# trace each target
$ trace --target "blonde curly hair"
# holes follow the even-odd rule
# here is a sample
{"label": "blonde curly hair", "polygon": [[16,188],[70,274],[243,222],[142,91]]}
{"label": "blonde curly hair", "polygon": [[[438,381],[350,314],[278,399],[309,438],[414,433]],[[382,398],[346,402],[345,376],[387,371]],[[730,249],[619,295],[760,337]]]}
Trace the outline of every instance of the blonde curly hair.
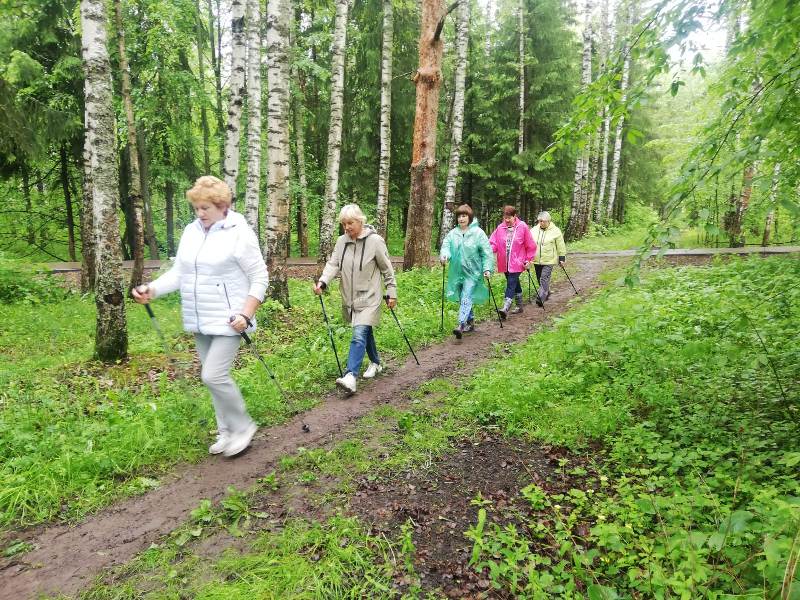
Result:
{"label": "blonde curly hair", "polygon": [[201,177],[196,180],[192,188],[185,193],[187,198],[192,204],[205,201],[210,202],[219,209],[225,210],[231,207],[232,201],[232,194],[230,189],[226,183],[214,176],[207,175]]}

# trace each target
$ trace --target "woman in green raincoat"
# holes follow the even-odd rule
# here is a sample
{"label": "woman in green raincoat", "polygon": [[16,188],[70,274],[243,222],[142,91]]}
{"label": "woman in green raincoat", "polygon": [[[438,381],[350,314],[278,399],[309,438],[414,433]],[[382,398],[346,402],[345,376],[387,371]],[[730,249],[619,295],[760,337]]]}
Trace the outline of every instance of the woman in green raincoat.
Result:
{"label": "woman in green raincoat", "polygon": [[474,331],[474,317],[472,308],[475,303],[481,304],[487,300],[489,292],[484,281],[491,273],[494,267],[494,255],[487,236],[473,217],[473,212],[470,206],[462,204],[455,210],[458,226],[451,230],[443,241],[440,254],[440,260],[443,265],[450,260],[446,293],[447,300],[460,303],[458,325],[453,331],[456,338],[461,339],[463,333]]}

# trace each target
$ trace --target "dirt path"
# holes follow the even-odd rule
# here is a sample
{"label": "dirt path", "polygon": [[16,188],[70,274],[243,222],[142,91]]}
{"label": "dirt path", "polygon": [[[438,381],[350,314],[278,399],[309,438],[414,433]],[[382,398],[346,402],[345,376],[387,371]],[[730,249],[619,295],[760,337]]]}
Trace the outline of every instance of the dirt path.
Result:
{"label": "dirt path", "polygon": [[[347,399],[335,392],[327,395],[319,405],[301,416],[310,427],[310,433],[302,433],[300,416],[282,425],[260,431],[249,452],[235,460],[214,457],[196,465],[176,466],[173,476],[164,477],[161,487],[144,495],[122,501],[88,518],[78,526],[56,525],[28,530],[15,535],[34,544],[34,550],[19,557],[0,560],[0,599],[19,599],[58,592],[72,594],[89,584],[102,569],[124,563],[184,521],[203,498],[219,501],[229,485],[243,490],[254,484],[258,478],[271,471],[276,460],[300,447],[318,447],[340,437],[346,425],[382,403],[400,403],[404,393],[426,381],[448,373],[457,360],[467,365],[462,371],[473,369],[493,354],[493,342],[521,342],[545,321],[564,311],[574,295],[569,283],[561,282],[554,287],[546,312],[530,304],[523,314],[513,316],[502,330],[495,322],[480,323],[479,332],[458,342],[451,340],[417,351],[421,366],[417,366],[411,357],[403,364],[389,365],[388,373],[380,378],[378,383],[366,385],[354,397]],[[612,263],[607,259],[583,258],[575,261],[579,270],[571,277],[579,290],[587,291],[598,286],[598,274]]]}

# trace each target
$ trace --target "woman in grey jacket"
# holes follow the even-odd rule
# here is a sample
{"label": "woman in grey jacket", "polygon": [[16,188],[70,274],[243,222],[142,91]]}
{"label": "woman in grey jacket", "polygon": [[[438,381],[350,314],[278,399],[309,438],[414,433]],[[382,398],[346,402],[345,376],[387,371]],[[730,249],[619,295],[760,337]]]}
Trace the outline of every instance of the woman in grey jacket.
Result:
{"label": "woman in grey jacket", "polygon": [[339,237],[314,291],[319,296],[337,274],[341,274],[340,290],[342,297],[343,320],[354,327],[347,362],[347,369],[343,376],[337,379],[336,383],[351,395],[357,387],[356,381],[365,353],[369,356],[370,363],[362,377],[373,378],[383,370],[373,335],[373,327],[379,324],[383,297],[381,276],[385,283],[388,307],[395,308],[397,295],[394,272],[385,242],[366,222],[366,217],[357,204],[350,204],[342,207],[338,218],[346,233]]}
{"label": "woman in grey jacket", "polygon": [[173,267],[150,284],[140,286],[131,292],[135,300],[142,303],[180,289],[184,329],[194,333],[199,356],[202,364],[201,379],[211,393],[217,421],[218,438],[208,449],[211,454],[237,455],[249,446],[257,427],[247,412],[241,392],[229,372],[241,342],[240,332],[253,332],[256,326],[255,313],[264,298],[268,282],[267,270],[255,234],[242,216],[231,209],[231,191],[224,182],[212,175],[199,178],[186,194],[198,218],[187,226],[181,238]]}

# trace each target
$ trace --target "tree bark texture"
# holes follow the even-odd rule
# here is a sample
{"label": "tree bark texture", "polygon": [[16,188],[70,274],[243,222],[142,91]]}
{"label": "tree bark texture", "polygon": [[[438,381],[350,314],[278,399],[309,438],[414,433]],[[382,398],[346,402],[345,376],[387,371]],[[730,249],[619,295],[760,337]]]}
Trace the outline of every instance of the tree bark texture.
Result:
{"label": "tree bark texture", "polygon": [[755,162],[753,160],[745,166],[742,177],[742,185],[741,190],[738,196],[733,195],[733,205],[731,208],[731,216],[728,229],[730,247],[743,247],[745,244],[745,236],[742,231],[742,226],[744,215],[749,207],[752,194],[752,184],[755,172]]}
{"label": "tree bark texture", "polygon": [[434,205],[436,189],[436,146],[438,110],[441,82],[441,64],[443,52],[443,39],[436,35],[445,12],[442,0],[422,0],[421,28],[419,46],[419,66],[414,78],[416,89],[416,101],[412,151],[410,192],[404,253],[404,269],[429,265],[431,257],[431,241]]}
{"label": "tree bark texture", "polygon": [[128,287],[129,292],[133,287],[142,283],[144,260],[144,223],[138,143],[132,97],[130,73],[126,50],[124,24],[122,13],[121,0],[114,0],[114,6],[117,34],[122,99],[126,119],[127,131],[127,139],[130,175],[129,180],[129,194],[128,201],[131,207],[132,225],[133,229],[130,235],[133,264]]}
{"label": "tree bark texture", "polygon": [[289,308],[289,297],[286,264],[289,248],[289,181],[291,160],[289,138],[289,116],[290,94],[288,45],[292,12],[290,0],[269,0],[267,7],[268,102],[267,126],[268,130],[268,182],[269,208],[266,220],[265,253],[267,265],[270,275],[269,296]]}
{"label": "tree bark texture", "polygon": [[344,64],[348,13],[348,0],[336,0],[336,9],[331,56],[331,81],[330,114],[324,204],[320,231],[319,260],[321,264],[326,262],[332,252],[338,194],[343,112],[345,68]]}
{"label": "tree bark texture", "polygon": [[247,95],[248,117],[247,146],[248,150],[247,159],[247,177],[244,209],[243,213],[248,223],[255,232],[259,235],[259,214],[261,175],[261,98],[262,94],[261,73],[261,51],[262,45],[260,0],[247,0]]}
{"label": "tree bark texture", "polygon": [[299,199],[297,203],[297,216],[298,220],[297,233],[301,256],[307,257],[309,253],[308,242],[308,190],[305,159],[304,93],[304,87],[301,80],[298,95],[294,101],[294,124],[299,189]]}
{"label": "tree bark texture", "polygon": [[139,153],[140,174],[143,208],[145,244],[148,246],[150,258],[156,261],[159,257],[159,252],[158,241],[155,234],[152,206],[152,199],[150,191],[150,162],[144,133],[139,129],[137,129],[137,145]]}
{"label": "tree bark texture", "polygon": [[525,39],[524,16],[524,0],[519,0],[518,11],[517,9],[518,25],[519,66],[518,64],[519,80],[519,89],[518,142],[518,154],[522,154],[524,150],[524,124],[525,102]]}
{"label": "tree bark texture", "polygon": [[453,227],[453,207],[455,203],[456,189],[460,162],[462,138],[464,121],[465,88],[467,65],[467,56],[470,21],[470,2],[465,0],[459,4],[457,16],[456,49],[456,57],[450,155],[446,182],[442,221],[438,246],[440,247],[445,237]]}
{"label": "tree bark texture", "polygon": [[199,99],[200,107],[200,115],[203,144],[203,156],[204,174],[211,174],[210,157],[210,132],[207,111],[205,89],[205,45],[202,16],[201,11],[200,0],[195,0],[196,16],[196,44],[198,63],[198,75],[199,86],[202,91]]}
{"label": "tree bark texture", "polygon": [[225,155],[223,169],[224,180],[229,187],[235,200],[237,193],[237,183],[239,167],[241,134],[241,120],[245,89],[246,53],[245,20],[245,0],[231,0],[231,68],[229,92],[228,119],[225,131]]}
{"label": "tree bark texture", "polygon": [[[587,227],[586,218],[586,207],[588,200],[590,143],[587,143],[579,152],[574,173],[573,195],[569,219],[567,224],[565,237],[569,240],[578,239],[584,235]],[[582,90],[586,89],[591,82],[591,61],[592,39],[591,14],[591,2],[587,0],[586,5],[586,22],[583,32],[582,63]]]}
{"label": "tree bark texture", "polygon": [[116,139],[110,62],[107,46],[107,17],[103,0],[81,0],[82,51],[85,76],[85,131],[91,177],[91,196],[95,238],[95,300],[97,311],[95,343],[95,354],[102,362],[113,362],[127,357],[127,333],[122,271],[118,214],[119,199],[117,185],[118,176],[115,143]]}
{"label": "tree bark texture", "polygon": [[[219,154],[218,165],[220,172],[223,168],[225,155],[224,151],[225,143],[225,128],[222,104],[221,55],[221,27],[217,26],[216,31],[217,36],[215,41],[215,16],[212,5],[212,0],[207,0],[209,29],[210,52],[215,81],[215,98],[216,102],[215,113],[216,117]],[[220,0],[217,0],[217,18],[220,18]]]}
{"label": "tree bark texture", "polygon": [[[619,118],[616,125],[615,138],[612,162],[612,168],[609,185],[608,196],[608,201],[605,216],[605,220],[611,220],[614,214],[614,205],[617,192],[617,185],[620,167],[620,159],[622,147],[622,141],[624,122],[624,112]],[[622,50],[623,54],[623,59],[622,76],[620,85],[621,101],[623,108],[626,104],[630,69],[631,53],[629,37],[631,32],[632,14],[632,9],[628,7],[627,23],[628,25],[624,33],[625,39]]]}
{"label": "tree bark texture", "polygon": [[[603,119],[600,137],[600,146],[598,152],[598,160],[599,184],[596,191],[593,219],[597,222],[601,222],[605,207],[606,189],[608,181],[608,152],[610,137],[610,112],[607,104],[603,108]],[[614,38],[613,28],[609,37],[609,29],[608,0],[603,0],[601,4],[600,27],[600,65],[598,73],[598,78],[606,73],[611,46]]]}
{"label": "tree bark texture", "polygon": [[93,216],[91,153],[89,134],[84,130],[84,143],[82,155],[83,182],[82,187],[82,207],[80,217],[81,245],[82,262],[81,269],[81,292],[85,294],[94,289],[95,275],[94,221]]}
{"label": "tree bark texture", "polygon": [[778,187],[780,180],[781,163],[776,163],[773,170],[773,174],[770,191],[770,207],[766,216],[764,230],[762,240],[762,246],[768,246],[770,241],[771,234],[775,221],[775,211]]}
{"label": "tree bark texture", "polygon": [[381,101],[380,124],[380,149],[376,221],[377,233],[387,240],[388,228],[388,214],[391,147],[391,106],[393,54],[393,0],[383,0],[383,30],[381,72]]}

